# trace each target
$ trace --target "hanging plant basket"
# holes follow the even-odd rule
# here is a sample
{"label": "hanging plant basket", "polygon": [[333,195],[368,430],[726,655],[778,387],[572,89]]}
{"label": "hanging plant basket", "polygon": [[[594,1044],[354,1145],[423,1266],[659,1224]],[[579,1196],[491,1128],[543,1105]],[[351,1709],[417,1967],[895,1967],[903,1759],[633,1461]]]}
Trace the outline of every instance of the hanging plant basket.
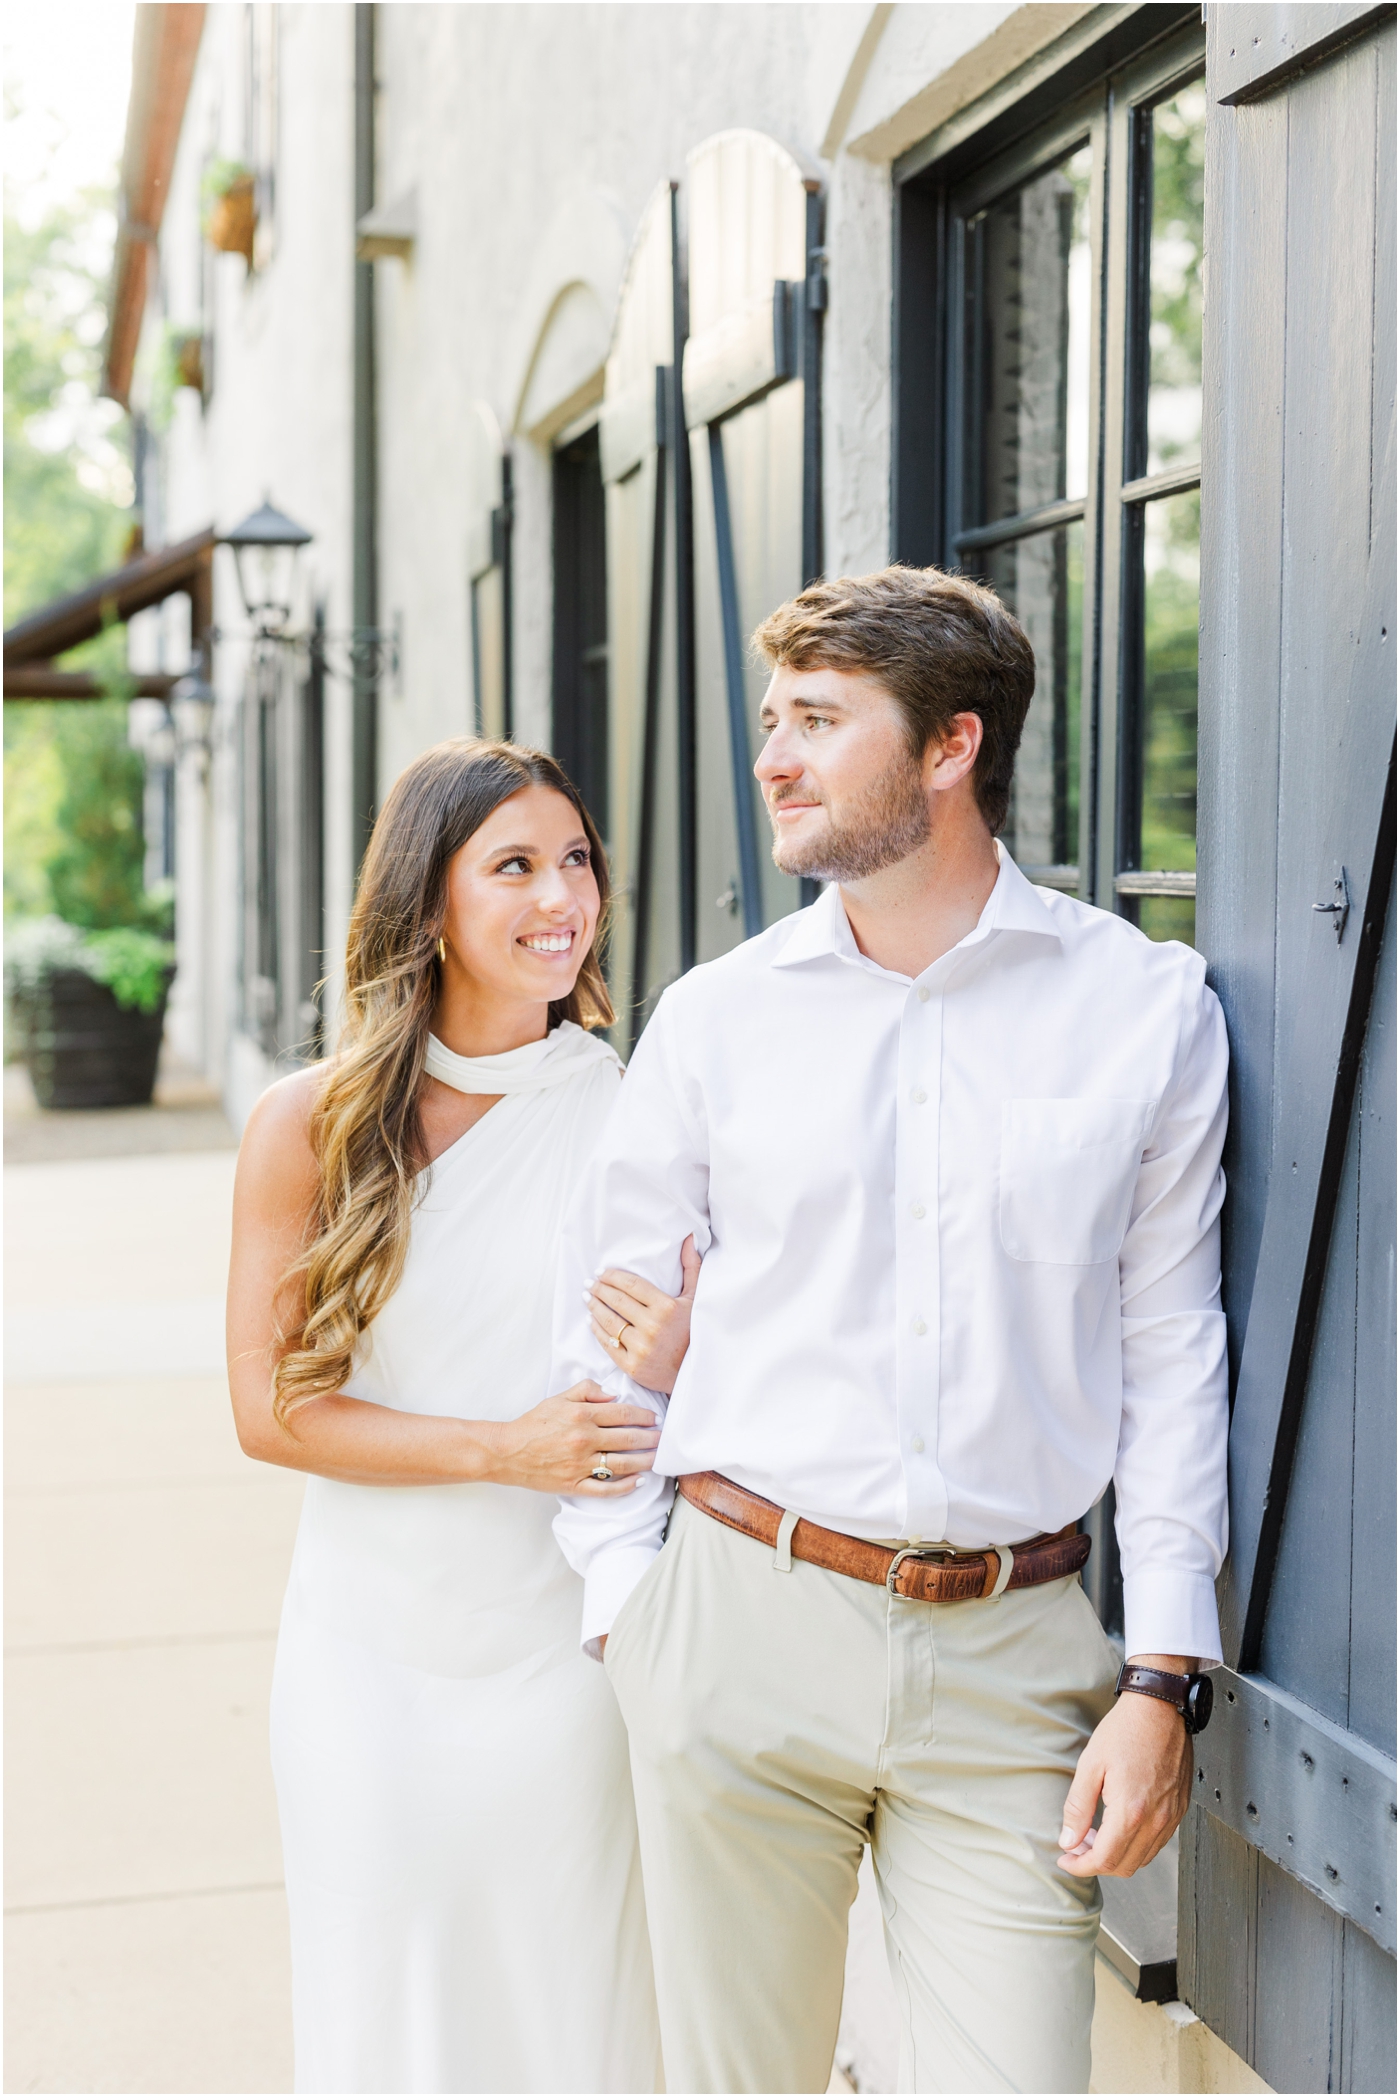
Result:
{"label": "hanging plant basket", "polygon": [[197,333],[183,333],[173,336],[171,345],[174,382],[177,387],[190,389],[203,393],[205,385],[203,336]]}
{"label": "hanging plant basket", "polygon": [[245,172],[233,176],[213,198],[207,214],[206,231],[211,245],[220,252],[240,254],[251,270],[257,219],[254,176]]}

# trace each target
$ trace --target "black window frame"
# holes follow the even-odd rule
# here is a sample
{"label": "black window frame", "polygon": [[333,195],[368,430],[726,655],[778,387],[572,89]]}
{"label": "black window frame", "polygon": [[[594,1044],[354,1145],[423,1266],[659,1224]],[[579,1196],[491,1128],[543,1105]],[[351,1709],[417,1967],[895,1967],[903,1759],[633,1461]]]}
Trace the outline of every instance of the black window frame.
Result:
{"label": "black window frame", "polygon": [[[1194,874],[1154,878],[1135,864],[1142,680],[1135,540],[1149,500],[1200,485],[1200,461],[1164,474],[1132,476],[1125,446],[1147,410],[1139,336],[1147,313],[1150,224],[1144,222],[1143,146],[1150,110],[1204,73],[1205,35],[1198,9],[1144,5],[1097,40],[1069,38],[1063,65],[1033,65],[1018,99],[1014,79],[989,95],[983,123],[975,107],[896,164],[892,530],[893,559],[977,571],[972,556],[1032,531],[1084,520],[1083,623],[1078,856],[1072,866],[1036,869],[1036,877],[1133,918],[1141,894],[1194,894]],[[1090,323],[1089,470],[1085,495],[990,524],[965,525],[963,227],[972,214],[1062,160],[1086,141],[1094,148],[1089,215],[1095,256]]]}
{"label": "black window frame", "polygon": [[609,721],[609,642],[605,487],[602,477],[599,424],[595,421],[552,452],[553,544],[552,750],[577,786],[605,841],[611,839]]}

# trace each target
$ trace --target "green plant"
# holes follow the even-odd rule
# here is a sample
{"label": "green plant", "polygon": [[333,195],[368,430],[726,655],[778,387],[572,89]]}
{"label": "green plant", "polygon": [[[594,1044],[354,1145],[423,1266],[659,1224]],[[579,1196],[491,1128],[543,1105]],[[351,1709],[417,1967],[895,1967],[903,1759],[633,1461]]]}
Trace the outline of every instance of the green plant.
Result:
{"label": "green plant", "polygon": [[52,916],[7,927],[4,968],[6,990],[12,1004],[22,1008],[36,993],[45,979],[60,970],[73,969],[110,988],[119,1006],[151,1014],[158,1009],[175,962],[174,945],[150,931],[125,926],[90,932]]}
{"label": "green plant", "polygon": [[252,172],[242,160],[218,157],[207,164],[201,178],[201,198],[205,220],[212,207],[238,183],[251,178]]}
{"label": "green plant", "polygon": [[[106,231],[115,201],[110,191],[92,189],[71,205],[56,206],[31,227],[6,208],[4,231],[4,491],[8,525],[4,535],[4,613],[6,626],[57,597],[81,587],[117,562],[132,522],[130,477],[116,404],[99,399],[110,244]],[[119,636],[109,635],[70,658],[68,666],[88,668],[90,651],[109,657]]]}
{"label": "green plant", "polygon": [[[29,225],[6,208],[4,251],[4,593],[6,626],[117,565],[131,529],[130,480],[116,404],[99,400],[105,298],[114,193],[94,189]],[[68,854],[60,810],[84,794],[75,773],[90,761],[94,742],[125,744],[125,708],[56,702],[10,702],[4,708],[5,827],[4,900],[6,917],[38,918],[59,907],[48,869]],[[114,626],[65,657],[63,668],[87,671],[115,695],[127,689],[124,629]],[[119,879],[79,885],[130,893],[129,817],[139,838],[139,787],[133,792],[128,775],[113,830],[124,868]],[[78,869],[70,863],[63,874],[68,890],[76,883]],[[102,759],[109,787],[113,768]]]}
{"label": "green plant", "polygon": [[90,933],[82,947],[82,965],[87,973],[110,988],[119,1006],[152,1014],[160,1007],[174,963],[175,951],[173,945],[147,931],[127,926]]}
{"label": "green plant", "polygon": [[203,392],[203,338],[199,332],[167,323],[149,363],[148,419],[153,427],[162,432],[169,429],[173,416],[175,393],[186,387]]}

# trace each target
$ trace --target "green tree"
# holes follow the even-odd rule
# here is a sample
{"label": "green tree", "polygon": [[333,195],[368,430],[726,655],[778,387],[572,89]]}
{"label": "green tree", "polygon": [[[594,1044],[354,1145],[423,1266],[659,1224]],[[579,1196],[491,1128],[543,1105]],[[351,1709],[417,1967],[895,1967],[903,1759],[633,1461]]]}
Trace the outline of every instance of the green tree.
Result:
{"label": "green tree", "polygon": [[[7,519],[4,548],[4,617],[6,626],[55,597],[82,586],[119,560],[133,514],[119,502],[109,445],[93,425],[101,372],[101,345],[105,322],[98,236],[112,208],[111,196],[97,191],[71,206],[56,207],[37,226],[27,227],[7,203],[4,226],[4,485]],[[83,652],[113,670],[121,668],[121,650],[106,636]]]}
{"label": "green tree", "polygon": [[[98,407],[105,290],[114,201],[111,191],[94,191],[30,224],[5,199],[3,453],[5,507],[4,616],[7,625],[119,563],[132,521],[120,455],[111,442],[112,420]],[[130,921],[141,912],[141,762],[127,746],[123,704],[9,703],[4,710],[5,818],[5,916],[32,916],[55,910],[86,926]],[[124,631],[114,628],[67,656],[64,667],[87,669],[117,695],[125,686]]]}
{"label": "green tree", "polygon": [[144,764],[126,739],[125,707],[118,701],[69,705],[58,731],[64,785],[57,810],[58,845],[46,858],[45,869],[56,913],[68,923],[89,929],[135,924],[143,914],[143,842],[140,817]]}

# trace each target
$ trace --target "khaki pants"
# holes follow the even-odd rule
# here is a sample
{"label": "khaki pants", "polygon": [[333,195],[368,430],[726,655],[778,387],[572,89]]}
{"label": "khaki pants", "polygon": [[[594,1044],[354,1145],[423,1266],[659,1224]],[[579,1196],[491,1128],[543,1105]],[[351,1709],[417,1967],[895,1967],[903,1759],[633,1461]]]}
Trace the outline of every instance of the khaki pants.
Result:
{"label": "khaki pants", "polygon": [[826,2091],[840,2014],[848,1917],[863,1843],[870,1839],[901,2023],[899,2089],[918,2091],[1085,2091],[1089,2076],[1098,1888],[1055,1867],[1064,1798],[1085,1738],[1111,1703],[1117,1659],[1075,1577],[985,1601],[942,1606],[898,1600],[880,1588],[779,1555],[678,1501],[664,1550],[620,1611],[604,1659],[628,1726],[668,2089],[674,2092]]}

